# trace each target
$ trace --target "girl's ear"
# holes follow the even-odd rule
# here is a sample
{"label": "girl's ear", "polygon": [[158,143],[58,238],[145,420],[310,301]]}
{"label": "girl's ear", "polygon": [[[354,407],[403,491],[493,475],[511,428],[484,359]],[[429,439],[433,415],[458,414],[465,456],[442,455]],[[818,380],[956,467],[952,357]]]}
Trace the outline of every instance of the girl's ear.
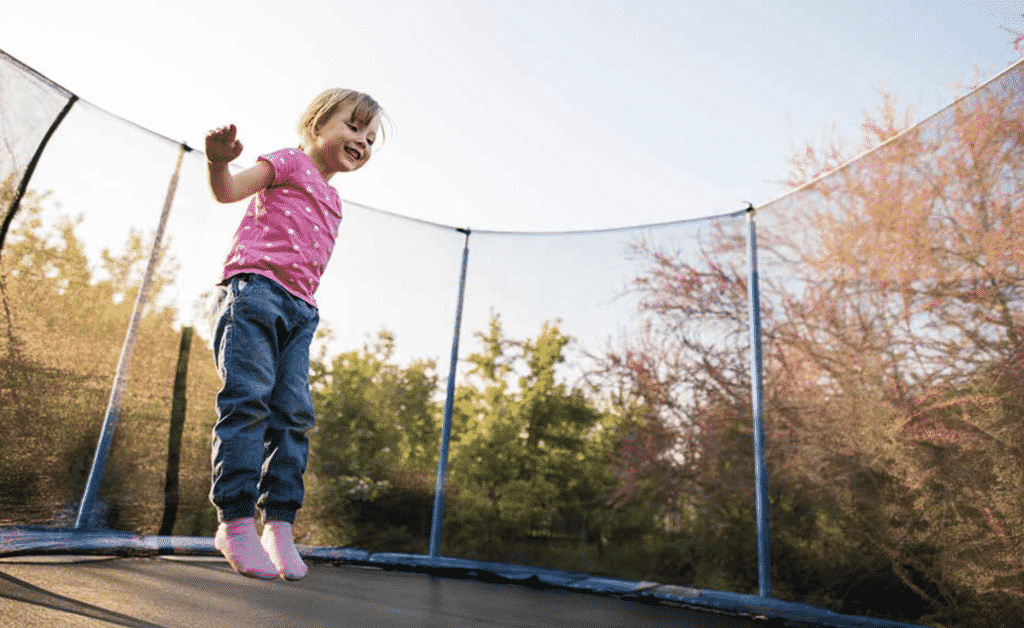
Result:
{"label": "girl's ear", "polygon": [[318,118],[312,128],[309,128],[307,134],[307,141],[312,141],[318,136],[320,131],[335,113],[333,110],[332,111]]}

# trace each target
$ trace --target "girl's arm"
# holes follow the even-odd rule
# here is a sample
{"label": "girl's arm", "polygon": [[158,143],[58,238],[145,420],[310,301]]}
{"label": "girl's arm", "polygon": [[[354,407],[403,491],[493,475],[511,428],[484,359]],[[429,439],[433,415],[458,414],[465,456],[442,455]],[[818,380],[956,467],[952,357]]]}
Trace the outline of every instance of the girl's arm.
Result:
{"label": "girl's arm", "polygon": [[208,162],[209,182],[214,197],[221,203],[232,203],[243,199],[267,187],[272,181],[273,171],[270,165],[263,161],[259,161],[253,166],[234,175],[230,172],[229,163],[240,155],[243,147],[241,143],[236,137],[237,130],[234,124],[208,132],[206,139],[206,153]]}

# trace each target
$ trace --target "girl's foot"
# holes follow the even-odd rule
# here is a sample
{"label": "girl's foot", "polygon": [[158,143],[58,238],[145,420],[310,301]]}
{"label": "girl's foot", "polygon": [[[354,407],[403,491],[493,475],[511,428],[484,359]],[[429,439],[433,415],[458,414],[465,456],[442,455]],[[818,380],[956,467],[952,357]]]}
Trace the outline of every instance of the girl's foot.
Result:
{"label": "girl's foot", "polygon": [[308,569],[300,556],[294,543],[292,524],[273,520],[266,523],[260,540],[280,576],[287,580],[293,581],[302,579],[307,575]]}
{"label": "girl's foot", "polygon": [[278,578],[278,570],[272,562],[261,544],[256,531],[254,518],[243,518],[226,522],[222,522],[219,526],[215,537],[215,546],[224,556],[235,571],[240,574],[245,576],[267,580],[272,580]]}

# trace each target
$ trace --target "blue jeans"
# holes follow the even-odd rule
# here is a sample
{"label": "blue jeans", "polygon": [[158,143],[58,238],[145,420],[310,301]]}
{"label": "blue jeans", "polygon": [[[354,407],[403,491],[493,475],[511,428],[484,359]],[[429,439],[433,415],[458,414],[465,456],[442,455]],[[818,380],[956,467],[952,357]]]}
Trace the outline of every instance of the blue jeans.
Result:
{"label": "blue jeans", "polygon": [[242,274],[233,277],[219,288],[214,344],[215,359],[223,386],[217,397],[218,419],[213,429],[212,442],[213,477],[210,498],[217,508],[220,522],[254,516],[257,506],[263,510],[265,520],[293,522],[304,497],[303,477],[309,452],[308,431],[314,426],[314,414],[309,383],[310,347],[319,319],[317,308],[289,293],[275,281],[259,275]]}

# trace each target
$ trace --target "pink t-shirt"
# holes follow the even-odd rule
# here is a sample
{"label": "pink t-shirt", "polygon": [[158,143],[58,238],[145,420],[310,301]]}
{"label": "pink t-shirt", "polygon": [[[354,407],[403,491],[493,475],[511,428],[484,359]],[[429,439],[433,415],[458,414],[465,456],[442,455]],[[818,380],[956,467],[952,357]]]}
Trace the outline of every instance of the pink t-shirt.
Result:
{"label": "pink t-shirt", "polygon": [[316,307],[314,295],[319,285],[321,276],[333,250],[342,216],[340,199],[336,191],[328,185],[307,155],[299,149],[284,149],[258,157],[272,166],[274,174],[271,184],[254,196],[237,231],[225,264],[223,280],[241,273],[259,274],[274,280],[291,293]]}

